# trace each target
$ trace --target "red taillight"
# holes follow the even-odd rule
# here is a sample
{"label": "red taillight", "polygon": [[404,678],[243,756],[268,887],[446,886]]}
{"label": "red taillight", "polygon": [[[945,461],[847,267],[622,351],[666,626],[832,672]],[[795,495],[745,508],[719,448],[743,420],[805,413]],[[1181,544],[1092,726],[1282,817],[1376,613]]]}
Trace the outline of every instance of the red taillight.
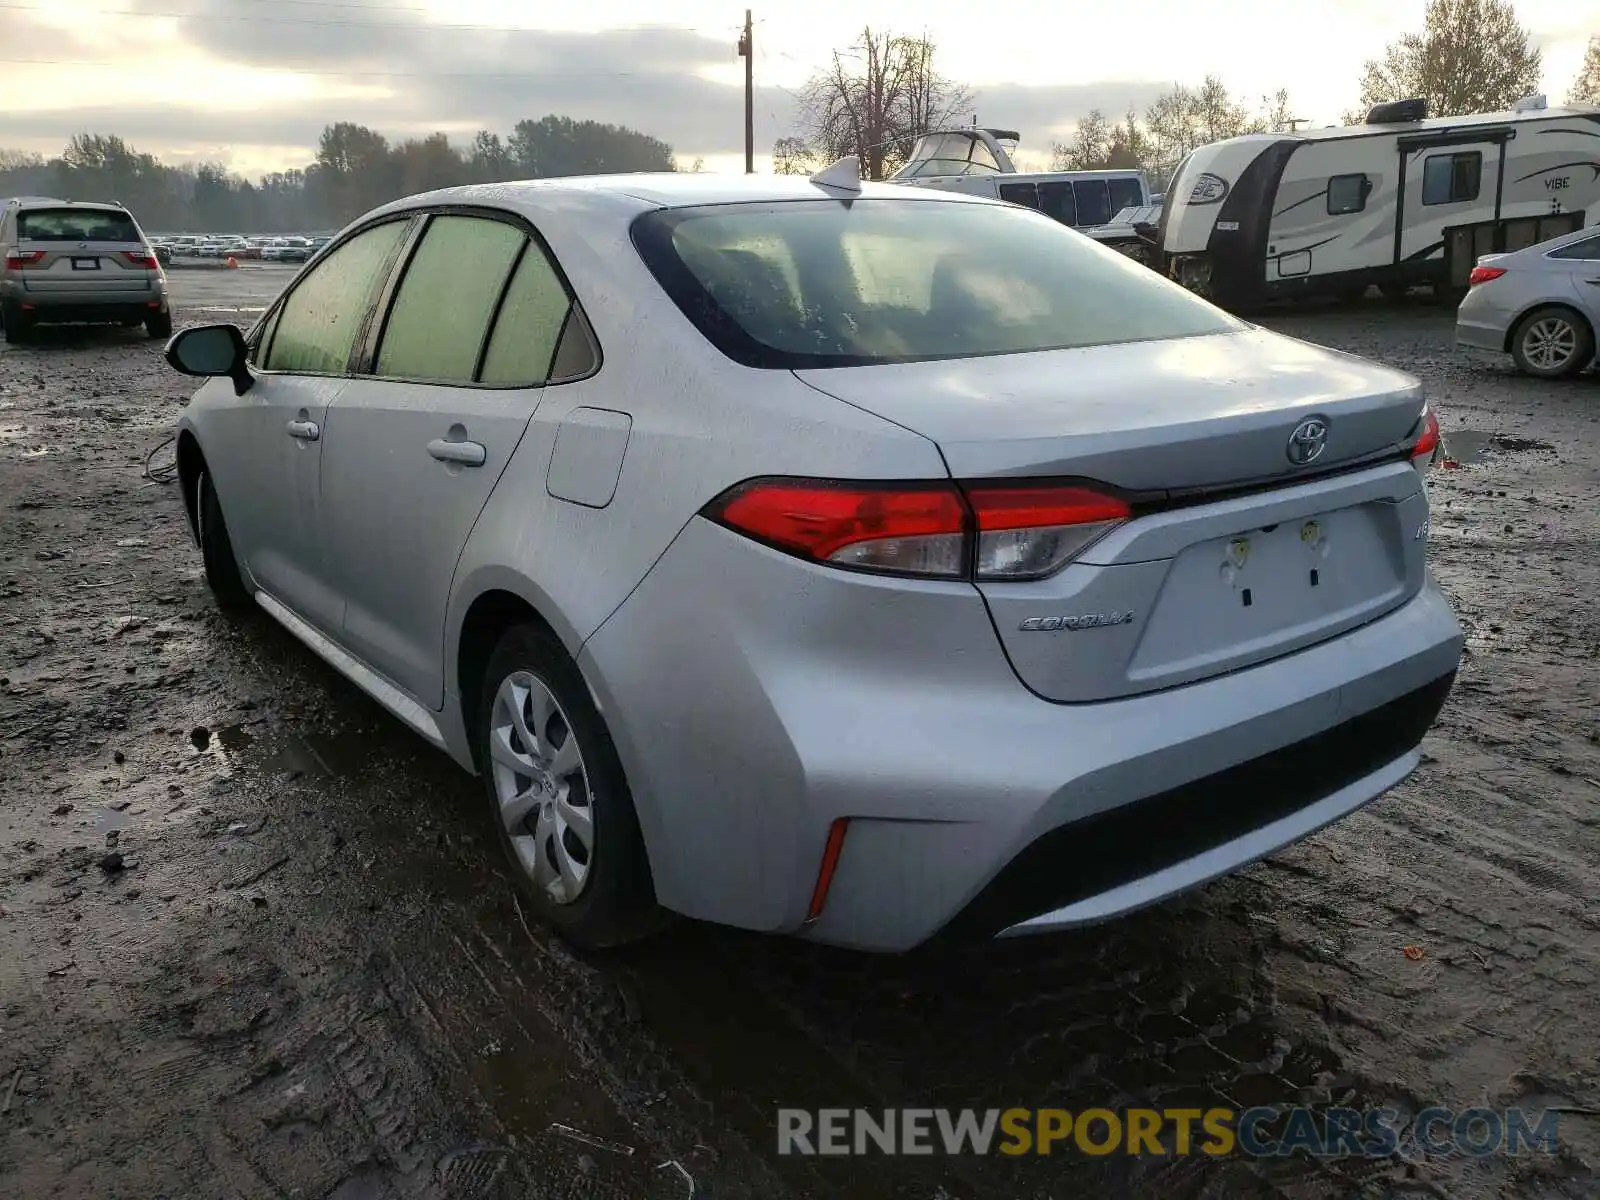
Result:
{"label": "red taillight", "polygon": [[958,491],[949,483],[884,485],[789,479],[765,479],[740,485],[714,502],[707,514],[725,525],[791,553],[821,561],[893,573],[960,578],[965,566],[966,513]]}
{"label": "red taillight", "polygon": [[157,258],[152,254],[144,252],[132,251],[122,251],[122,256],[130,265],[137,268],[156,269],[159,265]]}
{"label": "red taillight", "polygon": [[1468,280],[1469,287],[1479,285],[1499,278],[1507,273],[1506,269],[1494,267],[1476,266],[1471,269]]}
{"label": "red taillight", "polygon": [[1127,502],[1085,486],[1026,483],[1016,485],[933,483],[872,483],[770,478],[740,484],[706,507],[706,515],[729,528],[804,558],[873,572],[939,578],[1032,579],[1053,573],[1132,512]]}
{"label": "red taillight", "polygon": [[1426,407],[1422,415],[1423,428],[1421,434],[1412,449],[1410,457],[1414,465],[1425,467],[1431,464],[1441,442],[1441,433],[1437,418],[1430,406]]}
{"label": "red taillight", "polygon": [[6,252],[5,262],[6,268],[19,269],[33,266],[41,262],[46,256],[46,251],[37,251],[27,252],[13,249]]}

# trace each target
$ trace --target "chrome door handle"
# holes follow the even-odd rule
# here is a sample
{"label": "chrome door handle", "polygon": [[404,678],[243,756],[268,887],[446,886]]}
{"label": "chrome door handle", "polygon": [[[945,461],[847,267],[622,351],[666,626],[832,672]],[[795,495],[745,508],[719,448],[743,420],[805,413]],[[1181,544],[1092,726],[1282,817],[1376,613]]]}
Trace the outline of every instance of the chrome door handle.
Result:
{"label": "chrome door handle", "polygon": [[307,420],[292,420],[287,423],[287,432],[291,437],[304,441],[317,441],[320,437],[320,429],[317,423]]}
{"label": "chrome door handle", "polygon": [[428,453],[438,461],[472,467],[481,467],[486,462],[486,450],[483,445],[469,441],[449,441],[442,439],[435,439],[427,444]]}

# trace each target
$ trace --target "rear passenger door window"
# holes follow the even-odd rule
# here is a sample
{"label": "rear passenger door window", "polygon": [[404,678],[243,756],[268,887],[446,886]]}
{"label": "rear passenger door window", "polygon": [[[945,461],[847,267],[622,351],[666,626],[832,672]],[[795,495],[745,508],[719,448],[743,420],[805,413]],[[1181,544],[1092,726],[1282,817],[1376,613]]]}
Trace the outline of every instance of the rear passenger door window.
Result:
{"label": "rear passenger door window", "polygon": [[[552,377],[553,364],[573,307],[563,281],[540,245],[530,241],[515,268],[487,345],[480,378],[483,384],[499,386],[529,386],[543,384]],[[585,336],[580,327],[571,334],[575,339]]]}
{"label": "rear passenger door window", "polygon": [[385,277],[409,222],[399,219],[365,230],[342,244],[298,282],[281,306],[265,357],[265,370],[326,375],[344,375],[357,337],[364,326],[379,283]]}
{"label": "rear passenger door window", "polygon": [[526,238],[520,229],[508,222],[477,216],[440,215],[431,219],[404,273],[381,335],[374,371],[380,377],[464,384],[473,382],[497,304]]}

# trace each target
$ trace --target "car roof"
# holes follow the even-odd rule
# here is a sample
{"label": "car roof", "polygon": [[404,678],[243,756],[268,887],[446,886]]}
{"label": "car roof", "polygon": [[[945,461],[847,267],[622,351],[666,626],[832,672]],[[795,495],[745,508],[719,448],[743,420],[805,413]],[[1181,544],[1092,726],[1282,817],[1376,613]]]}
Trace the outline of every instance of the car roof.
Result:
{"label": "car roof", "polygon": [[409,197],[378,209],[373,215],[444,204],[483,205],[527,210],[532,214],[555,207],[595,214],[631,215],[655,209],[727,204],[863,198],[889,198],[956,203],[996,204],[992,198],[937,190],[863,181],[859,192],[847,192],[814,184],[807,176],[733,175],[661,172],[587,176],[460,186]]}
{"label": "car roof", "polygon": [[19,211],[28,211],[40,209],[58,209],[62,208],[92,211],[126,213],[126,208],[119,203],[109,202],[63,200],[40,197],[30,197],[18,201]]}

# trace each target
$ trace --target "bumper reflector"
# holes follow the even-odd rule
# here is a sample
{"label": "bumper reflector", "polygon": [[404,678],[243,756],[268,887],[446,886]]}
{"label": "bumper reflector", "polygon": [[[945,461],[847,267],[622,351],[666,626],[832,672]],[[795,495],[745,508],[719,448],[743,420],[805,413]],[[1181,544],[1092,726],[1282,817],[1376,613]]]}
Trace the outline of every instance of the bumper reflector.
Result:
{"label": "bumper reflector", "polygon": [[829,831],[817,879],[804,925],[809,926],[815,923],[822,914],[848,828],[850,818],[837,818],[831,825]]}

